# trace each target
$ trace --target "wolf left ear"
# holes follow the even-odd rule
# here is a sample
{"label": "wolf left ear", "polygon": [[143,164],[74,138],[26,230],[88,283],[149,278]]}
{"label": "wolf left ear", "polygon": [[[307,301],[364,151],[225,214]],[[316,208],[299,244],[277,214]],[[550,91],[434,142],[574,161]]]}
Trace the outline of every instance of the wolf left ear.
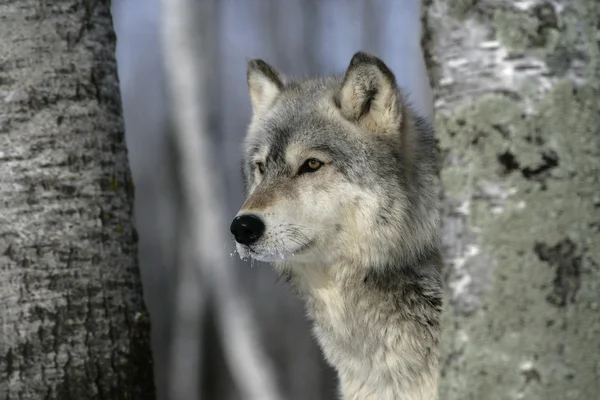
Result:
{"label": "wolf left ear", "polygon": [[273,103],[275,99],[282,89],[284,84],[284,79],[276,70],[264,61],[260,59],[250,59],[247,64],[247,82],[253,110],[255,115],[264,113]]}
{"label": "wolf left ear", "polygon": [[359,124],[369,131],[376,133],[392,133],[397,131],[401,124],[402,114],[400,100],[394,75],[384,62],[375,56],[364,52],[357,52],[351,60],[336,99],[343,115],[349,120]]}

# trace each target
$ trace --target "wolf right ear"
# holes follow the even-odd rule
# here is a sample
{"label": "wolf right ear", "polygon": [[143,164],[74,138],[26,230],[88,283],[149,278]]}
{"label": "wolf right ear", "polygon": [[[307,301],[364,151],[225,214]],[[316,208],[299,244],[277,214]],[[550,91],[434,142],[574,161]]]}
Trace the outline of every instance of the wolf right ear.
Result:
{"label": "wolf right ear", "polygon": [[247,82],[254,115],[259,115],[265,112],[271,105],[283,87],[284,83],[283,77],[272,67],[264,61],[260,59],[250,59],[247,64]]}
{"label": "wolf right ear", "polygon": [[357,52],[351,60],[340,89],[335,99],[342,113],[347,119],[360,125],[368,131],[375,133],[392,133],[397,131],[401,124],[402,114],[402,109],[394,75],[384,62],[375,56],[364,52]]}

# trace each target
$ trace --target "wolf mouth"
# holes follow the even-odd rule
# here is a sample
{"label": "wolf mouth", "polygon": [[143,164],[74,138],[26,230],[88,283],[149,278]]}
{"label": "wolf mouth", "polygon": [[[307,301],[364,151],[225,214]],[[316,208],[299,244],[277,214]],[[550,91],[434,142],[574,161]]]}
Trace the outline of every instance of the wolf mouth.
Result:
{"label": "wolf mouth", "polygon": [[286,250],[287,251],[260,252],[256,250],[253,246],[247,246],[248,253],[252,259],[255,259],[261,261],[280,261],[292,258],[299,254],[304,252],[310,248],[314,245],[314,241],[311,240],[303,244],[298,248],[292,251]]}

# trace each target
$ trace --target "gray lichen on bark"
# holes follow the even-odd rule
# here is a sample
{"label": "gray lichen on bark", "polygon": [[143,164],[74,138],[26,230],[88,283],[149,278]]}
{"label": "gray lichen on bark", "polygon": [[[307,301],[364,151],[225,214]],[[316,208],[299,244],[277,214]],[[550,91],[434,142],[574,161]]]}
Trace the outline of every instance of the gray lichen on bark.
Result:
{"label": "gray lichen on bark", "polygon": [[433,30],[432,53],[436,66],[437,131],[442,157],[442,178],[445,189],[445,234],[448,292],[440,399],[592,399],[600,390],[600,364],[597,357],[600,346],[600,171],[600,3],[595,0],[547,1],[470,0],[454,2],[435,0],[428,10],[429,26]]}
{"label": "gray lichen on bark", "polygon": [[114,36],[108,1],[51,1],[4,1],[0,6],[0,102],[0,259],[0,399],[150,399],[153,389],[148,341],[149,326],[146,319],[136,261],[135,235],[131,222],[132,186],[128,167],[114,54]]}

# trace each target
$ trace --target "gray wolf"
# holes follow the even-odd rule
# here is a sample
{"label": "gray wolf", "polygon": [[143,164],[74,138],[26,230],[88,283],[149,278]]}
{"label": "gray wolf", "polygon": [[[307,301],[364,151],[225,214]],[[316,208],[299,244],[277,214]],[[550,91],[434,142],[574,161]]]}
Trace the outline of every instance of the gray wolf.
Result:
{"label": "gray wolf", "polygon": [[264,61],[256,59],[248,61],[247,78],[253,113],[244,143],[242,166],[246,187],[246,200],[230,226],[240,257],[270,262],[305,301],[314,332],[326,359],[338,371],[341,398],[345,400],[433,400],[437,395],[437,384],[442,296],[436,149],[432,127],[412,110],[389,68],[378,57],[359,51],[353,57],[344,75],[297,81],[285,77]]}

